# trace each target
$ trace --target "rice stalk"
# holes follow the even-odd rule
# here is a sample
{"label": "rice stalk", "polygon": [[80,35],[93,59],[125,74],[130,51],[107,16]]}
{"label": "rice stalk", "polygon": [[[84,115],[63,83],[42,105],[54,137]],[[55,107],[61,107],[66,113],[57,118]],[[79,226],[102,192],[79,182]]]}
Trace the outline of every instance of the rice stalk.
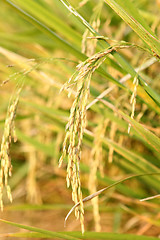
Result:
{"label": "rice stalk", "polygon": [[[89,177],[88,188],[90,192],[90,194],[92,194],[97,191],[97,174],[98,170],[99,170],[102,177],[104,176],[104,171],[103,166],[104,168],[103,159],[103,153],[102,144],[105,133],[106,128],[109,122],[109,120],[103,118],[95,129],[94,137],[94,141],[93,146],[91,153],[90,170]],[[99,206],[98,201],[98,197],[91,199],[93,207],[93,213],[95,225],[95,228],[96,232],[100,232],[101,230],[100,219]]]}
{"label": "rice stalk", "polygon": [[29,150],[29,152],[27,153],[29,164],[29,168],[28,172],[26,185],[27,189],[27,199],[30,203],[35,204],[42,204],[42,201],[40,193],[38,187],[37,188],[36,177],[37,157],[36,152],[34,148],[30,147]]}
{"label": "rice stalk", "polygon": [[[33,204],[42,204],[42,201],[39,189],[37,185],[36,178],[37,169],[38,161],[36,161],[41,159],[39,157],[38,159],[38,154],[36,150],[33,146],[28,146],[28,145],[26,146],[27,150],[27,158],[29,163],[28,170],[27,178],[26,182],[27,198],[28,201]],[[28,120],[25,124],[25,131],[30,132],[32,131],[33,124],[29,121]]]}
{"label": "rice stalk", "polygon": [[[7,196],[10,202],[12,202],[12,198],[11,189],[8,182],[9,177],[11,177],[12,173],[12,167],[10,155],[10,148],[12,140],[12,138],[15,143],[17,139],[15,132],[15,125],[14,121],[19,100],[20,95],[24,84],[25,78],[26,76],[34,70],[39,67],[40,64],[33,64],[34,59],[27,59],[16,54],[1,47],[0,51],[3,55],[14,63],[19,65],[23,69],[10,75],[8,79],[2,82],[1,86],[2,86],[12,79],[15,79],[17,82],[16,88],[14,93],[10,100],[10,101],[7,112],[7,116],[5,121],[4,130],[2,138],[0,156],[1,165],[0,168],[0,207],[3,212],[3,193],[4,187],[6,188],[7,192]],[[31,61],[31,65],[26,63],[28,61],[26,60]]]}
{"label": "rice stalk", "polygon": [[[116,134],[117,127],[115,122],[111,122],[111,129],[109,135],[110,139],[113,141]],[[109,148],[108,158],[108,162],[111,163],[113,162],[113,157],[114,149],[111,145]]]}
{"label": "rice stalk", "polygon": [[[84,232],[84,211],[83,207],[81,187],[80,176],[80,167],[79,167],[81,156],[81,149],[84,130],[86,126],[86,112],[87,102],[89,94],[90,81],[93,73],[103,62],[108,54],[116,49],[108,48],[110,49],[98,53],[89,58],[84,62],[80,63],[77,67],[78,74],[75,78],[73,82],[77,84],[77,91],[75,99],[73,103],[70,111],[70,115],[68,123],[66,127],[66,133],[63,144],[63,152],[60,158],[59,163],[59,168],[62,164],[63,160],[67,154],[68,158],[67,175],[66,179],[68,188],[71,184],[72,190],[72,199],[76,204],[80,201],[80,209],[75,208],[75,215],[78,219],[80,213],[80,217],[82,232]],[[62,89],[68,88],[72,85],[72,76]]]}
{"label": "rice stalk", "polygon": [[61,90],[68,89],[72,86],[76,84],[77,86],[77,91],[76,96],[71,108],[69,120],[66,127],[66,133],[63,144],[63,152],[59,160],[59,168],[62,164],[63,160],[66,156],[68,157],[67,174],[66,180],[68,188],[71,184],[72,192],[72,199],[76,205],[80,201],[80,209],[75,208],[75,215],[78,219],[80,217],[82,232],[84,232],[84,211],[83,207],[81,187],[80,176],[80,167],[79,167],[81,156],[81,149],[84,130],[86,126],[86,116],[87,102],[89,94],[90,81],[93,73],[104,61],[107,55],[120,48],[125,48],[129,46],[123,45],[111,47],[103,51],[97,53],[78,65],[77,68],[78,73],[73,82],[73,77],[75,74],[71,77],[67,83],[65,83]]}
{"label": "rice stalk", "polygon": [[[137,88],[139,83],[138,76],[135,76],[134,81],[133,79],[133,83],[134,87],[133,92],[131,96],[130,103],[132,104],[132,108],[131,117],[133,120],[135,112],[136,102]],[[131,124],[129,124],[128,129],[128,133],[129,133],[131,128]]]}
{"label": "rice stalk", "polygon": [[15,125],[14,121],[16,114],[17,106],[19,101],[19,97],[22,89],[23,84],[18,86],[14,96],[10,103],[8,108],[7,115],[5,122],[3,135],[2,138],[0,156],[1,165],[0,168],[0,207],[3,212],[3,193],[4,187],[6,188],[7,192],[7,196],[10,202],[12,202],[12,198],[11,189],[8,182],[9,177],[11,177],[12,173],[12,167],[11,160],[9,152],[10,152],[10,146],[13,138],[14,143],[17,140],[15,132]]}

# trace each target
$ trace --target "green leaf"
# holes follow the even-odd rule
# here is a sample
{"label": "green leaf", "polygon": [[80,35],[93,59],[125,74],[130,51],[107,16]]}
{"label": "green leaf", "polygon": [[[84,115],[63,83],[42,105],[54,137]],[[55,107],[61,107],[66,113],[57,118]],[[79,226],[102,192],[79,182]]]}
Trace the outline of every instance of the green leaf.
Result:
{"label": "green leaf", "polygon": [[73,240],[82,239],[96,239],[115,240],[157,240],[157,238],[153,237],[144,236],[140,236],[132,234],[126,234],[110,233],[102,232],[104,233],[90,232],[85,232],[82,236],[82,233],[78,232],[57,232],[49,231],[39,228],[32,227],[16,223],[9,221],[5,221],[7,220],[0,219],[1,222],[20,228],[25,229],[30,231],[32,232],[24,233],[3,234],[0,236],[7,237],[17,237],[36,238],[51,238],[55,237],[59,239]]}
{"label": "green leaf", "polygon": [[160,42],[156,36],[151,30],[139,13],[138,11],[132,3],[131,0],[124,1],[120,0],[105,0],[106,3],[123,19],[146,43],[150,46],[151,50],[153,50],[160,58]]}
{"label": "green leaf", "polygon": [[154,148],[154,150],[155,150],[160,153],[160,138],[159,138],[154,134],[147,129],[141,124],[136,121],[129,116],[125,114],[121,111],[120,110],[120,114],[124,117],[124,119],[128,121],[137,132],[137,133],[141,135],[146,142]]}
{"label": "green leaf", "polygon": [[[100,34],[82,17],[71,5],[67,0],[59,0],[68,10],[70,12],[87,28],[88,28],[91,33],[95,36],[100,36]],[[112,54],[117,61],[122,67],[126,72],[128,72],[134,79],[137,75],[137,73],[133,68],[128,62],[128,61],[121,56],[118,52],[114,51]],[[143,88],[145,90],[149,97],[153,98],[153,99],[160,108],[160,96],[148,85],[140,75],[138,75],[138,77]],[[101,41],[100,44],[101,47],[105,49],[105,48],[109,48],[110,44],[106,41]],[[159,43],[157,43],[157,47],[158,45],[160,49]],[[126,1],[123,3],[126,4]],[[124,1],[119,0],[122,2]],[[156,42],[158,41],[157,39]]]}
{"label": "green leaf", "polygon": [[31,137],[28,136],[21,132],[20,130],[16,129],[16,132],[18,139],[22,141],[30,144],[36,148],[36,149],[41,151],[45,153],[47,155],[53,157],[54,155],[54,146],[52,145],[46,145],[36,140],[35,138]]}
{"label": "green leaf", "polygon": [[104,100],[102,100],[100,101],[104,103],[103,104],[110,108],[115,112],[121,115],[127,122],[131,124],[132,127],[136,130],[138,134],[142,136],[143,138],[147,143],[148,144],[150,144],[154,150],[156,150],[159,154],[160,152],[160,139],[154,134],[147,129],[142,125],[136,121],[126,114],[119,110],[114,106],[110,103]]}
{"label": "green leaf", "polygon": [[39,234],[44,234],[45,237],[49,237],[47,236],[54,238],[52,237],[56,238],[70,240],[77,240],[77,238],[75,237],[69,236],[68,237],[66,233],[61,233],[49,231],[39,228],[32,227],[16,223],[9,221],[5,221],[7,220],[0,219],[1,222],[14,226],[19,228],[28,230],[34,232],[41,233]]}
{"label": "green leaf", "polygon": [[81,44],[81,36],[78,32],[73,29],[68,25],[66,25],[64,21],[60,18],[55,15],[57,14],[54,14],[36,1],[27,0],[23,1],[19,0],[13,0],[14,3],[22,8],[31,15],[38,20],[39,20],[45,24],[47,26],[57,32],[61,33],[61,35],[65,37],[70,42],[72,42],[79,47]]}

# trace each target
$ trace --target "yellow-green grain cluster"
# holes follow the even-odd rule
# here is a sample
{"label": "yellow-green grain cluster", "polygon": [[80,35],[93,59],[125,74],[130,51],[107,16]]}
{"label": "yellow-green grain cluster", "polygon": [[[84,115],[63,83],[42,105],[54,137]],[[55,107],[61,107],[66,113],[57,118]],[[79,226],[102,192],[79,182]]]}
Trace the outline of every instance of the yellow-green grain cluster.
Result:
{"label": "yellow-green grain cluster", "polygon": [[19,98],[19,94],[21,89],[19,89],[16,97],[10,105],[8,109],[7,117],[5,122],[4,131],[2,139],[0,155],[1,164],[0,173],[0,206],[2,211],[3,209],[3,192],[4,186],[6,187],[8,199],[12,202],[12,198],[11,191],[10,187],[8,183],[8,179],[11,175],[12,173],[12,169],[11,160],[9,154],[10,146],[12,138],[13,137],[15,143],[16,139],[15,130],[14,120],[17,106]]}
{"label": "yellow-green grain cluster", "polygon": [[[59,165],[60,167],[66,154],[68,157],[67,175],[66,179],[68,188],[71,184],[72,190],[72,198],[75,203],[80,202],[80,207],[79,211],[76,207],[75,214],[78,219],[80,213],[80,219],[83,233],[84,229],[84,211],[83,207],[81,187],[80,176],[80,167],[81,151],[82,141],[84,130],[86,126],[86,110],[87,102],[89,94],[90,81],[92,74],[102,63],[105,59],[105,56],[109,53],[113,51],[113,49],[108,49],[98,53],[89,58],[84,62],[80,63],[77,67],[78,73],[74,80],[77,85],[77,91],[76,96],[70,111],[70,115],[68,123],[66,127],[66,135],[63,144],[63,152],[61,157],[59,161]],[[70,85],[71,79],[65,84],[64,88],[68,88]]]}
{"label": "yellow-green grain cluster", "polygon": [[[63,153],[60,160],[59,164],[61,165],[62,161],[66,154],[68,154],[68,156],[67,177],[66,178],[68,188],[71,184],[72,190],[72,198],[75,203],[75,204],[80,201],[80,210],[79,210],[76,207],[75,214],[78,219],[79,216],[79,212],[80,212],[80,219],[83,233],[84,231],[84,218],[83,216],[84,212],[83,207],[81,187],[80,176],[80,171],[79,166],[81,155],[81,149],[82,141],[84,130],[86,126],[86,108],[89,91],[89,87],[90,83],[91,73],[88,73],[85,79],[84,78],[83,74],[80,69],[80,73],[78,74],[77,83],[77,93],[76,98],[71,108],[69,121],[66,127],[67,131],[64,141],[63,146]],[[66,145],[69,140],[69,146]]]}
{"label": "yellow-green grain cluster", "polygon": [[[82,51],[84,54],[85,52],[87,56],[92,56],[95,52],[97,41],[96,39],[87,39],[88,37],[92,37],[93,35],[89,30],[87,27],[83,35],[82,44]],[[99,1],[97,1],[97,3],[94,9],[93,10],[93,15],[91,17],[90,21],[90,25],[98,32],[100,25],[100,14],[102,9],[103,3],[103,1],[101,0]]]}

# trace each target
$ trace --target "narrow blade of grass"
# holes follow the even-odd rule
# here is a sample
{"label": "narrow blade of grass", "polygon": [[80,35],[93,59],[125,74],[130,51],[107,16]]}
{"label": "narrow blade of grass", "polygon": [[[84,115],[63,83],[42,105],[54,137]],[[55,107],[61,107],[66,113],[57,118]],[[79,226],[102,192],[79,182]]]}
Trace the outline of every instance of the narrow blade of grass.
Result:
{"label": "narrow blade of grass", "polygon": [[72,240],[77,240],[77,237],[67,236],[67,234],[66,233],[62,233],[54,232],[46,230],[39,228],[28,226],[16,223],[9,221],[5,221],[7,220],[0,219],[1,222],[14,226],[19,228],[28,230],[34,232],[41,234],[43,234],[43,236],[48,237],[48,236],[53,238],[54,237],[61,239]]}
{"label": "narrow blade of grass", "polygon": [[119,114],[128,122],[132,125],[132,126],[137,132],[138,133],[143,137],[145,141],[153,147],[156,151],[160,153],[160,139],[154,134],[144,127],[139,123],[133,119],[132,118],[121,111],[120,111],[114,106],[110,103],[106,101],[102,100],[100,101],[104,103],[104,105],[105,105],[110,108],[115,112]]}
{"label": "narrow blade of grass", "polygon": [[154,34],[141,16],[138,11],[134,6],[130,0],[124,1],[126,2],[119,0],[105,0],[105,1],[121,18],[137,33],[140,37],[142,39],[150,46],[151,50],[153,50],[160,58],[160,42],[157,38],[155,34]]}
{"label": "narrow blade of grass", "polygon": [[1,222],[14,226],[19,228],[24,229],[31,231],[32,232],[24,233],[3,234],[0,236],[7,237],[18,237],[35,238],[39,237],[44,238],[51,238],[55,237],[61,239],[71,240],[86,239],[97,239],[116,240],[157,240],[157,238],[153,237],[143,236],[139,236],[132,234],[124,234],[108,233],[102,232],[104,233],[89,232],[85,232],[82,236],[82,233],[78,232],[57,232],[49,231],[39,228],[32,227],[16,223],[9,221],[5,221],[7,220],[0,219]]}

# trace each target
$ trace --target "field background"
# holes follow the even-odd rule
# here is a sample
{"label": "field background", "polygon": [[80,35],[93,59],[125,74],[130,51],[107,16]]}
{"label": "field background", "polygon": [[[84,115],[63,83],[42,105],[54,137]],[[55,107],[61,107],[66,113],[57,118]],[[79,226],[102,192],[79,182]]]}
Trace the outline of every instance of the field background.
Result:
{"label": "field background", "polygon": [[[160,175],[160,108],[160,40],[160,0],[129,0],[125,1],[115,0],[97,0],[89,1],[70,0],[70,5],[67,1],[55,0],[11,0],[1,0],[0,11],[0,108],[1,167],[0,186],[3,193],[4,210],[0,214],[0,235],[1,239],[16,237],[22,239],[34,238],[71,239],[132,239],[129,234],[135,234],[134,239],[150,239],[141,235],[156,238],[160,235]],[[84,204],[84,223],[86,232],[82,237],[80,221],[76,219],[73,212],[68,219],[64,229],[64,221],[65,217],[74,204],[72,200],[72,187],[67,188],[66,181],[68,156],[65,156],[61,168],[57,165],[63,151],[63,143],[66,132],[65,127],[70,118],[70,111],[77,96],[76,92],[81,80],[84,85],[88,75],[80,80],[80,71],[84,70],[82,64],[79,69],[75,67],[82,62],[87,68],[91,67],[90,93],[85,103],[80,101],[78,106],[81,115],[84,104],[87,111],[83,110],[87,120],[86,126],[82,124],[78,130],[82,128],[83,139],[81,144],[80,175],[83,198],[130,176],[134,177],[115,185],[102,193],[99,197]],[[5,174],[12,192],[13,203],[8,200],[5,182],[2,172]],[[10,160],[12,165],[12,177],[8,176]],[[72,77],[71,81],[66,88],[60,91],[65,83]],[[39,228],[24,230],[26,225]],[[48,234],[43,229],[53,231]],[[12,226],[17,223],[24,225]],[[100,57],[96,53],[105,55]],[[69,235],[63,231],[70,231]],[[80,135],[76,135],[78,141]],[[146,176],[135,176],[141,174]],[[97,231],[96,235],[91,233]],[[59,230],[62,235],[58,235]],[[5,162],[6,171],[3,162]]]}

